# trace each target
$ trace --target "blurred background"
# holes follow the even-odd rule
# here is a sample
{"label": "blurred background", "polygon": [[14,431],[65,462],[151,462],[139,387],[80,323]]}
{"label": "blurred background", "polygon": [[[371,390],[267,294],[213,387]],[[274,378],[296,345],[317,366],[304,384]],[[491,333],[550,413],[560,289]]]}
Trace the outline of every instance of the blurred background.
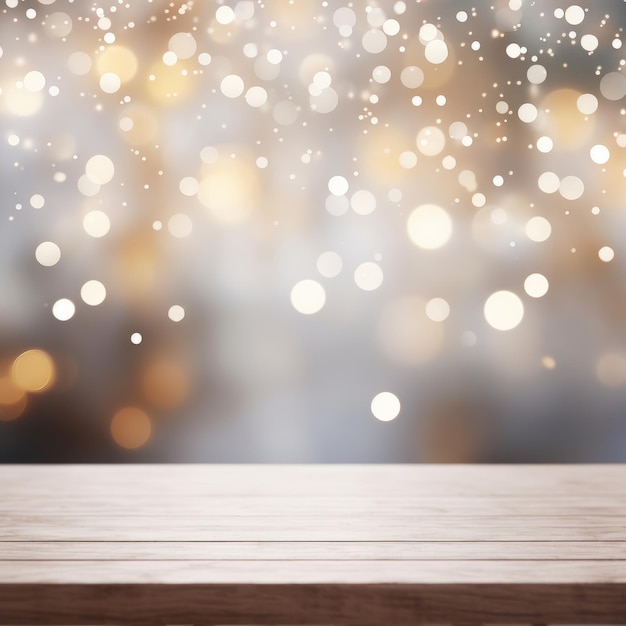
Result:
{"label": "blurred background", "polygon": [[216,1],[108,0],[3,0],[0,16],[0,462],[626,462],[626,127],[623,31],[626,5],[618,0],[596,0],[578,4],[523,0],[329,2],[317,0]]}

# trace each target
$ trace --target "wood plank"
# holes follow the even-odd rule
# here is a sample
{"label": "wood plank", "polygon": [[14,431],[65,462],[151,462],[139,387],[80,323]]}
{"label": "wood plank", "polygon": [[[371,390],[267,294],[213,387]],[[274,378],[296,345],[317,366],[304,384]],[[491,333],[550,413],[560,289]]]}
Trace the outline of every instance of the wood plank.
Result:
{"label": "wood plank", "polygon": [[600,561],[547,561],[543,560],[507,561],[473,561],[470,567],[466,561],[434,560],[402,561],[362,560],[356,565],[351,562],[334,560],[306,561],[285,560],[268,562],[253,560],[152,561],[148,564],[138,561],[4,561],[0,562],[0,579],[3,585],[30,584],[82,584],[86,585],[109,584],[279,584],[284,585],[307,584],[481,584],[496,587],[501,584],[614,584],[626,585],[626,560]]}
{"label": "wood plank", "polygon": [[418,623],[626,623],[626,466],[262,466],[157,466],[2,466],[0,474],[0,624],[170,624],[174,623],[333,624],[338,626],[411,625]]}
{"label": "wood plank", "polygon": [[73,626],[92,624],[147,626],[163,626],[169,624],[248,624],[265,625],[288,624],[333,624],[337,626],[414,626],[418,624],[521,624],[597,624],[626,623],[626,589],[623,584],[566,584],[512,585],[504,583],[494,587],[478,584],[456,585],[337,585],[331,584],[309,585],[96,585],[0,585],[0,624],[43,626],[58,624]]}
{"label": "wood plank", "polygon": [[52,561],[75,560],[218,560],[222,559],[235,560],[339,560],[354,561],[382,559],[387,560],[558,560],[626,560],[626,542],[522,542],[336,542],[234,542],[10,542],[0,543],[0,560],[48,560]]}
{"label": "wood plank", "polygon": [[15,516],[0,518],[0,541],[290,541],[514,541],[518,540],[543,541],[626,541],[626,517],[600,518],[544,516],[516,518],[480,516],[388,517],[312,516],[259,517],[175,518],[143,516],[121,517],[77,517],[60,515],[55,517],[37,516]]}
{"label": "wood plank", "polygon": [[564,495],[579,496],[626,496],[626,465],[620,465],[418,465],[254,465],[190,465],[112,465],[64,466],[9,465],[0,467],[0,491],[3,495],[26,496],[47,493],[59,495],[122,494],[160,493],[164,496],[174,493],[191,496],[196,495],[286,495],[301,496],[324,495],[412,496],[505,496],[514,494],[536,496]]}
{"label": "wood plank", "polygon": [[22,515],[121,516],[177,516],[182,517],[255,516],[318,515],[387,516],[391,513],[400,516],[471,515],[486,516],[595,516],[599,517],[626,516],[626,498],[553,496],[533,497],[529,496],[467,497],[399,496],[395,497],[341,496],[198,496],[194,497],[173,493],[165,498],[160,494],[133,494],[132,499],[123,494],[86,494],[79,497],[69,494],[44,493],[29,496],[2,494],[2,512],[8,516]]}

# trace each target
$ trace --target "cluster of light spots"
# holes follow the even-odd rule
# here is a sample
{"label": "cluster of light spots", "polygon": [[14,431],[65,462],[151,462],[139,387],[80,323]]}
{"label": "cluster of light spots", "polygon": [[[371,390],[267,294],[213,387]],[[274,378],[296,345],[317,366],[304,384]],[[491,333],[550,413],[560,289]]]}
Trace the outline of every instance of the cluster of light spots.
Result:
{"label": "cluster of light spots", "polygon": [[357,267],[354,273],[354,279],[357,286],[364,291],[373,291],[377,289],[382,285],[384,278],[383,271],[377,263],[371,262],[364,262]]}
{"label": "cluster of light spots", "polygon": [[425,311],[428,318],[435,322],[443,322],[450,316],[450,307],[448,303],[445,299],[437,297],[438,298],[433,298],[426,303]]}
{"label": "cluster of light spots", "polygon": [[615,255],[614,251],[611,247],[607,246],[603,246],[598,252],[598,256],[600,260],[606,263],[612,261]]}
{"label": "cluster of light spots", "polygon": [[48,353],[39,349],[30,349],[20,354],[14,361],[11,368],[10,377],[13,384],[18,388],[30,393],[37,393],[45,391],[53,385],[56,374],[56,370],[54,362]]}
{"label": "cluster of light spots", "polygon": [[[339,103],[339,97],[337,92],[332,86],[332,76],[327,70],[322,70],[317,72],[313,75],[312,80],[308,87],[310,109],[318,113],[326,114],[335,110]],[[288,104],[293,107],[291,103]]]}
{"label": "cluster of light spots", "polygon": [[434,24],[427,23],[420,26],[419,37],[420,42],[425,46],[424,53],[426,60],[433,65],[438,65],[444,62],[448,58],[449,52],[448,47],[440,30]]}
{"label": "cluster of light spots", "polygon": [[355,12],[350,7],[342,7],[333,12],[333,23],[338,30],[340,35],[343,37],[350,37],[357,20]]}
{"label": "cluster of light spots", "polygon": [[182,306],[178,305],[172,305],[168,311],[168,317],[171,321],[175,322],[179,322],[183,320],[185,316],[185,310]]}
{"label": "cluster of light spots", "polygon": [[493,293],[487,299],[484,306],[484,315],[487,322],[490,326],[497,330],[504,331],[512,330],[520,324],[524,315],[524,307],[520,298],[513,292],[506,290],[502,290]]}
{"label": "cluster of light spots", "polygon": [[525,229],[526,234],[531,241],[538,242],[544,242],[550,237],[552,230],[551,223],[544,217],[540,216],[536,216],[528,220]]}
{"label": "cluster of light spots", "polygon": [[77,186],[79,191],[85,196],[89,197],[97,195],[100,191],[101,187],[111,181],[115,173],[115,167],[113,161],[105,155],[99,154],[91,157],[87,162],[85,166],[85,173],[78,179]]}
{"label": "cluster of light spots", "polygon": [[[250,242],[263,248],[263,255],[246,257],[240,266],[272,257],[271,245],[311,226],[314,268],[320,280],[300,280],[289,293],[294,310],[308,316],[325,307],[327,278],[332,280],[333,316],[347,297],[382,305],[376,339],[388,359],[408,366],[428,362],[450,346],[450,304],[443,297],[386,299],[393,291],[386,288],[374,296],[360,294],[396,283],[396,264],[381,265],[381,254],[406,227],[404,245],[416,263],[454,240],[416,280],[411,292],[443,293],[455,303],[456,323],[468,309],[441,276],[464,262],[475,244],[546,273],[556,282],[568,268],[551,271],[552,255],[584,250],[575,260],[611,262],[616,252],[599,235],[590,246],[581,246],[576,209],[602,208],[602,216],[588,222],[606,234],[617,214],[626,134],[618,132],[626,86],[621,50],[623,33],[614,16],[601,17],[594,6],[565,5],[553,11],[519,0],[452,11],[447,20],[426,6],[418,19],[402,0],[385,7],[304,3],[296,8],[267,6],[246,0],[218,4],[186,21],[193,3],[167,6],[163,16],[146,14],[144,24],[156,23],[151,45],[144,47],[132,21],[123,26],[123,7],[93,7],[94,17],[75,17],[76,33],[70,15],[5,1],[29,30],[16,33],[15,41],[61,46],[60,63],[15,54],[6,42],[5,60],[13,56],[15,68],[2,86],[2,107],[15,118],[43,113],[59,79],[67,97],[75,90],[75,103],[115,132],[96,148],[111,152],[90,157],[82,175],[74,169],[88,157],[82,136],[66,138],[41,115],[5,135],[18,177],[34,160],[50,157],[36,188],[15,187],[16,209],[42,209],[35,258],[40,267],[53,267],[61,261],[61,248],[46,238],[59,238],[60,227],[42,228],[69,213],[68,230],[80,223],[89,237],[105,237],[114,218],[115,237],[94,246],[95,254],[136,258],[128,273],[155,273],[145,284],[157,289],[163,244],[178,252],[199,244],[208,218],[213,239],[254,235]],[[513,265],[505,262],[495,271],[509,280],[484,303],[484,318],[496,330],[511,330],[522,322],[525,305],[542,309],[536,299],[556,290],[540,272],[522,276],[506,274]],[[141,386],[146,406],[161,409],[181,403],[187,393],[163,392],[169,376],[187,390],[190,378],[177,364],[146,364]],[[372,400],[372,413],[383,422],[399,414],[398,398],[386,391]],[[94,307],[105,301],[108,292],[101,282],[89,279],[80,289],[81,302]],[[62,202],[58,183],[70,179],[83,197],[93,197],[115,179],[102,198],[84,201],[70,214],[72,188]],[[64,299],[41,303],[59,321],[73,318],[74,302]],[[612,380],[626,358],[613,352],[603,360],[601,380]],[[0,397],[22,400],[27,392],[0,376]],[[184,320],[184,307],[159,305],[162,324]],[[49,277],[76,267],[76,251],[63,240],[63,263]],[[381,395],[398,402],[398,412],[374,408]],[[216,143],[195,154],[188,149],[201,135]],[[285,305],[290,286],[303,276],[297,273],[280,286]],[[10,221],[35,219],[31,210],[9,216]],[[476,333],[464,331],[462,345],[476,345]],[[538,332],[536,315],[519,336]],[[144,337],[129,330],[126,341],[139,346]],[[547,247],[532,245],[550,239],[553,226],[558,237]],[[544,356],[540,363],[552,370],[555,358]],[[160,337],[151,331],[147,347],[152,349]],[[387,16],[393,11],[397,17],[408,11],[406,23]],[[468,276],[475,268],[475,258],[468,258]],[[196,202],[207,208],[206,214],[195,213]],[[508,162],[525,156],[536,163]],[[321,45],[308,45],[318,31]],[[185,324],[167,332],[186,333]],[[125,31],[126,46],[115,43]],[[145,356],[148,350],[138,349],[133,358]],[[50,131],[44,142],[39,127]],[[129,167],[120,158],[130,152]],[[163,290],[171,274],[163,272]],[[160,303],[178,297],[169,292]],[[115,150],[116,139],[127,147]],[[122,287],[128,277],[117,274]]]}
{"label": "cluster of light spots", "polygon": [[323,276],[327,278],[333,278],[339,275],[343,268],[343,261],[340,255],[333,251],[325,251],[318,257],[316,265],[318,272]]}
{"label": "cluster of light spots", "polygon": [[419,247],[426,250],[431,250],[439,248],[446,244],[452,235],[452,220],[447,211],[437,205],[431,204],[426,204],[418,207],[411,212],[407,222],[407,229],[410,239]]}
{"label": "cluster of light spots", "polygon": [[398,417],[401,409],[401,404],[397,396],[390,392],[387,391],[378,393],[372,400],[370,407],[373,416],[380,421],[385,422],[391,421]]}
{"label": "cluster of light spots", "polygon": [[150,437],[152,429],[150,420],[145,411],[136,407],[125,407],[116,412],[111,421],[110,428],[111,435],[116,444],[123,448],[130,449],[135,449],[144,445]]}
{"label": "cluster of light spots", "polygon": [[545,276],[539,273],[532,273],[524,280],[524,291],[530,296],[534,298],[541,298],[548,292],[549,286],[549,282]]}
{"label": "cluster of light spots", "polygon": [[69,299],[65,298],[61,298],[54,303],[52,307],[52,313],[55,318],[60,321],[68,321],[74,316],[75,312],[75,304]]}
{"label": "cluster of light spots", "polygon": [[106,299],[106,288],[99,280],[89,280],[82,285],[80,292],[81,299],[87,304],[91,306],[96,306],[101,304]]}
{"label": "cluster of light spots", "polygon": [[292,289],[290,295],[291,302],[295,310],[302,314],[309,315],[317,313],[324,307],[326,300],[326,293],[323,286],[317,281],[310,279],[304,279],[295,284]]}

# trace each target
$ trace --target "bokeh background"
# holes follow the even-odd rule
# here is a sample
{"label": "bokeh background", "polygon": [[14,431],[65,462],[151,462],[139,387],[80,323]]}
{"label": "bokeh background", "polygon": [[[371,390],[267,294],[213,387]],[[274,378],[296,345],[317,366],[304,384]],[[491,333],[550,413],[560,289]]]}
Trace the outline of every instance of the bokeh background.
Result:
{"label": "bokeh background", "polygon": [[626,461],[626,125],[623,33],[626,5],[618,0],[595,0],[577,4],[528,0],[316,1],[4,0],[0,13],[0,451],[1,462],[577,462]]}

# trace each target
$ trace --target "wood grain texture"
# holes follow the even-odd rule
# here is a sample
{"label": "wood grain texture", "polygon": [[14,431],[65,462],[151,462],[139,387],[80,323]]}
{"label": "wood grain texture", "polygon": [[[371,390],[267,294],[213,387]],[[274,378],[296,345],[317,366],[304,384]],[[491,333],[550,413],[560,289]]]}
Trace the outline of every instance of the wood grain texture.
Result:
{"label": "wood grain texture", "polygon": [[454,514],[469,516],[527,516],[558,515],[562,517],[593,516],[626,516],[626,498],[620,496],[584,497],[552,496],[475,496],[471,497],[421,496],[331,496],[210,496],[186,495],[173,492],[161,500],[144,493],[133,493],[132,500],[122,493],[81,494],[80,500],[70,494],[41,493],[27,501],[22,495],[4,494],[2,509],[6,514],[27,516],[31,515],[114,516],[207,517],[234,516],[311,516],[315,515],[386,516],[391,510],[395,516],[436,516]]}
{"label": "wood grain texture", "polygon": [[229,541],[207,542],[156,542],[152,541],[130,542],[28,542],[13,541],[0,543],[1,560],[29,561],[34,560],[55,561],[78,560],[152,561],[189,560],[256,560],[260,561],[301,560],[325,560],[348,561],[377,560],[452,560],[456,561],[543,560],[626,560],[626,542],[583,541],[579,542],[526,541],[504,542],[408,542],[398,541],[376,542],[351,541],[347,542],[286,541],[268,542]]}
{"label": "wood grain texture", "polygon": [[190,464],[186,465],[103,465],[39,466],[34,465],[4,466],[2,473],[2,494],[22,496],[26,491],[32,495],[74,496],[112,494],[144,494],[156,491],[164,497],[173,494],[186,497],[191,495],[246,496],[317,496],[339,495],[375,497],[380,496],[511,496],[550,497],[559,495],[592,497],[605,496],[626,496],[625,471],[622,465],[419,465],[390,464],[386,465],[259,465],[255,464],[243,465],[216,464],[211,466]]}
{"label": "wood grain texture", "polygon": [[155,624],[332,624],[350,626],[435,624],[626,623],[626,467],[618,465],[564,466],[274,465],[96,466],[0,466],[0,625]]}
{"label": "wood grain texture", "polygon": [[161,626],[176,624],[244,624],[267,625],[290,624],[333,624],[337,626],[413,626],[420,624],[626,624],[626,590],[623,585],[599,584],[558,584],[493,585],[474,584],[378,585],[315,584],[307,585],[119,585],[55,585],[38,584],[9,586],[0,584],[0,605],[2,609],[2,623],[41,626],[60,624],[75,626],[90,624],[106,625]]}
{"label": "wood grain texture", "polygon": [[398,561],[386,560],[360,561],[356,567],[352,562],[331,560],[305,561],[278,560],[272,562],[253,560],[190,561],[186,560],[144,562],[136,561],[20,561],[2,560],[0,564],[0,578],[6,584],[26,584],[33,581],[45,584],[242,584],[278,585],[303,584],[495,584],[526,584],[532,581],[538,584],[619,584],[626,592],[626,561],[495,561],[475,560],[470,565],[465,561],[442,560]]}
{"label": "wood grain texture", "polygon": [[392,515],[378,517],[321,516],[299,516],[268,517],[242,516],[226,516],[218,518],[171,518],[135,516],[130,517],[16,516],[0,519],[0,541],[18,540],[23,541],[257,541],[402,541],[513,541],[517,540],[542,541],[568,541],[603,540],[626,541],[626,517],[580,518],[551,516],[515,518],[484,516],[467,517],[456,515],[429,517],[396,517]]}

